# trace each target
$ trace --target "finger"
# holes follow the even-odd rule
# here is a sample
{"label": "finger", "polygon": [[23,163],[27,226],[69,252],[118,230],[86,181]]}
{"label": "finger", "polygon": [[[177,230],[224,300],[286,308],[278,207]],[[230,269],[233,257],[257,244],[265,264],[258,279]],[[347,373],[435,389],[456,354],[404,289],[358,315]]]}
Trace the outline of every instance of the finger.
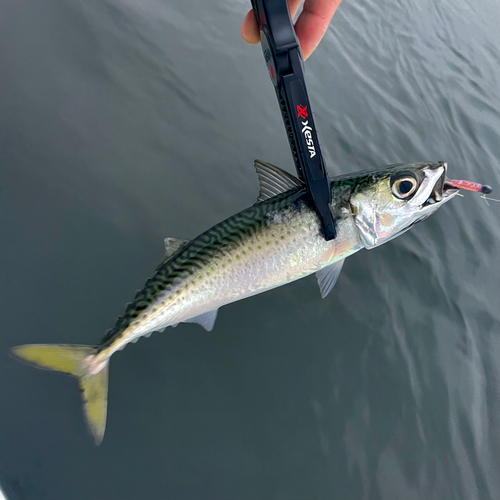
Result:
{"label": "finger", "polygon": [[305,0],[304,7],[295,24],[295,30],[300,43],[304,60],[308,58],[316,48],[326,32],[329,26],[331,20],[341,1],[342,0]]}
{"label": "finger", "polygon": [[241,27],[241,35],[246,42],[250,44],[256,44],[260,42],[260,34],[258,25],[255,16],[253,9],[251,9],[247,14],[245,18]]}
{"label": "finger", "polygon": [[[260,33],[253,9],[252,8],[247,14],[242,24],[241,30],[241,34],[243,38],[247,43],[252,44],[256,44],[260,42]],[[303,0],[288,0],[290,15],[292,19],[296,14]]]}
{"label": "finger", "polygon": [[293,20],[299,8],[303,1],[304,0],[288,0],[288,5],[290,14],[290,18]]}

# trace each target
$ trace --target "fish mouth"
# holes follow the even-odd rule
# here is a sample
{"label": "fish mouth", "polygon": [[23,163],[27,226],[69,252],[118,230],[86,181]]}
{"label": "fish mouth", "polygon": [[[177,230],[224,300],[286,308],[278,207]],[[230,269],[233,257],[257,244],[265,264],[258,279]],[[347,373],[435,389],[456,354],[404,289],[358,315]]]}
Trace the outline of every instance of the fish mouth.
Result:
{"label": "fish mouth", "polygon": [[453,186],[450,182],[446,175],[448,166],[446,162],[441,162],[439,166],[443,168],[442,174],[436,182],[433,190],[431,194],[424,204],[423,206],[425,207],[441,203],[447,201],[456,195],[459,191],[459,189]]}
{"label": "fish mouth", "polygon": [[448,178],[445,178],[443,186],[443,194],[442,192],[443,197],[447,197],[453,194],[459,193],[459,189],[453,186]]}

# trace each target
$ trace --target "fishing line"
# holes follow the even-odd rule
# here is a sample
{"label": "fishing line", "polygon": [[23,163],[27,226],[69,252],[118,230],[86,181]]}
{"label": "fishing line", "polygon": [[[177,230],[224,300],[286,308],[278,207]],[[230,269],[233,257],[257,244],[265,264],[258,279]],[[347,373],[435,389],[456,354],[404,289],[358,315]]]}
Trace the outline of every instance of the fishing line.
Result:
{"label": "fishing line", "polygon": [[499,202],[500,204],[500,200],[491,198],[490,197],[486,197],[484,194],[481,196],[481,200],[482,198],[489,207],[488,199],[490,201],[492,201]]}

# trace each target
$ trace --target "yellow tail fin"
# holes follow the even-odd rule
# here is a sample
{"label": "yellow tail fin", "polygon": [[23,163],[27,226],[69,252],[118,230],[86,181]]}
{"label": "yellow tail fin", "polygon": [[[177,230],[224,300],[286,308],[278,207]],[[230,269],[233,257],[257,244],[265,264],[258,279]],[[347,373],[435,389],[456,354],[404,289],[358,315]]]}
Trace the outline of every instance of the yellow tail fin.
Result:
{"label": "yellow tail fin", "polygon": [[40,368],[48,369],[70,374],[78,378],[84,401],[84,409],[88,424],[94,436],[97,446],[102,442],[106,424],[108,379],[108,364],[106,363],[100,371],[94,374],[89,371],[91,357],[96,354],[96,349],[90,346],[78,345],[65,345],[34,344],[19,346],[12,348],[12,352],[16,357],[29,362]]}

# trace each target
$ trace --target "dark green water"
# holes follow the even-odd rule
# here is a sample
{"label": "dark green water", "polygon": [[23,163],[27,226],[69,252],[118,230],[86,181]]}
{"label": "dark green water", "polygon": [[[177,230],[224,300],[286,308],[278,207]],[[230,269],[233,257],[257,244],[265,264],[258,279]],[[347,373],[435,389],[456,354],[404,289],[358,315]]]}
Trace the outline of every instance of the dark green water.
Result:
{"label": "dark green water", "polygon": [[[281,119],[260,49],[243,44],[238,32],[248,1],[2,0],[0,12],[0,483],[9,499],[58,500],[170,499],[397,500],[498,499],[500,495],[500,334],[499,205],[486,206],[475,194],[456,199],[402,237],[374,251],[362,251],[348,260],[334,292],[322,301],[313,277],[223,308],[211,334],[189,323],[128,347],[111,360],[108,424],[103,444],[97,449],[85,427],[77,384],[72,378],[23,366],[6,356],[10,346],[23,343],[96,343],[162,258],[164,236],[190,238],[224,218],[254,203],[258,191],[252,161],[257,157],[294,170]],[[451,176],[492,184],[497,198],[500,191],[500,7],[496,1],[370,1],[344,0],[322,45],[307,62],[306,68],[320,139],[332,175],[397,162],[447,160]]]}

